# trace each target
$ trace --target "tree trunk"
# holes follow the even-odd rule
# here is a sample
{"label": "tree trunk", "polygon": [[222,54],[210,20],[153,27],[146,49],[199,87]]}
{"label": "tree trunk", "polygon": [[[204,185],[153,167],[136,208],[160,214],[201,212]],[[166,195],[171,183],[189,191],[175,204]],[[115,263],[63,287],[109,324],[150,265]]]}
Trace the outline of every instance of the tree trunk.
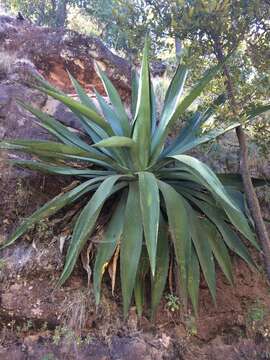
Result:
{"label": "tree trunk", "polygon": [[59,1],[57,5],[55,21],[55,27],[64,27],[66,21],[67,13],[67,0],[59,0]]}
{"label": "tree trunk", "polygon": [[38,18],[36,22],[37,25],[40,26],[45,24],[45,0],[41,0],[43,1],[40,1],[39,7],[39,11]]}
{"label": "tree trunk", "polygon": [[236,132],[238,139],[240,147],[240,169],[244,185],[244,188],[247,195],[247,200],[250,211],[255,225],[255,229],[258,237],[261,243],[263,249],[264,261],[268,279],[270,282],[270,241],[264,221],[262,216],[260,207],[258,199],[252,183],[248,167],[248,147],[245,134],[242,126],[236,127]]}
{"label": "tree trunk", "polygon": [[[263,249],[265,268],[269,282],[270,280],[270,241],[264,221],[262,215],[258,199],[254,188],[252,182],[249,170],[248,157],[248,146],[245,133],[241,125],[236,128],[236,132],[240,148],[240,170],[247,199],[248,206],[255,225],[255,230]],[[223,64],[223,72],[226,79],[226,86],[231,108],[235,117],[238,118],[238,107],[235,99],[232,81],[230,73],[226,64]],[[216,57],[219,63],[224,63],[224,55],[218,36],[212,36]]]}

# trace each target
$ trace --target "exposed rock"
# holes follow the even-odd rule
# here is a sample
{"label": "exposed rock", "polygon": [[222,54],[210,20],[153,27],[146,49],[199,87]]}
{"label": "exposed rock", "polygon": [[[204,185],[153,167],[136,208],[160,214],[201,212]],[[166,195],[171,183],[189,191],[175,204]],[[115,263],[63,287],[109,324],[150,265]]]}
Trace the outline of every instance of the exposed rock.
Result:
{"label": "exposed rock", "polygon": [[53,29],[34,26],[27,22],[21,22],[13,18],[7,17],[0,17],[0,38],[1,40],[0,51],[15,55],[17,59],[24,59],[19,61],[26,61],[33,64],[38,71],[51,82],[63,89],[70,90],[71,86],[66,70],[68,70],[83,84],[91,90],[94,86],[102,92],[101,83],[94,70],[94,60],[106,71],[113,81],[118,89],[125,95],[129,89],[127,80],[130,75],[130,66],[128,62],[114,54],[104,46],[100,39],[85,36],[63,29]]}

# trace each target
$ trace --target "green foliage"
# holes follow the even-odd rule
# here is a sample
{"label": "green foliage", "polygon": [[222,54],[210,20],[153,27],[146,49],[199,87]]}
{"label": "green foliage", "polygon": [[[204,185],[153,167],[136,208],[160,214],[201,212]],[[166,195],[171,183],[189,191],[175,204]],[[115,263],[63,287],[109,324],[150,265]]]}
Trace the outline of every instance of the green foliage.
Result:
{"label": "green foliage", "polygon": [[79,0],[21,0],[3,0],[3,3],[7,9],[16,14],[19,11],[28,19],[38,25],[46,25],[54,27],[61,27],[65,25],[67,17],[68,6],[81,5],[83,2]]}
{"label": "green foliage", "polygon": [[181,306],[182,306],[181,303],[180,299],[172,294],[167,294],[166,297],[167,302],[166,303],[166,307],[167,307],[169,311],[174,312],[180,310]]}
{"label": "green foliage", "polygon": [[[105,205],[110,201],[112,213],[103,237],[96,250],[93,279],[96,302],[99,303],[102,277],[110,261],[115,258],[116,249],[120,247],[120,269],[124,314],[127,316],[134,292],[138,314],[142,313],[144,301],[144,282],[151,277],[152,312],[156,309],[165,288],[171,253],[175,258],[179,271],[180,283],[184,304],[190,297],[195,313],[197,313],[201,269],[214,301],[216,292],[215,275],[215,262],[219,265],[231,284],[234,278],[228,249],[238,254],[252,267],[253,262],[238,233],[242,234],[254,247],[259,248],[248,215],[245,211],[241,180],[236,176],[218,176],[208,167],[198,160],[183,153],[187,150],[215,138],[238,124],[221,131],[211,131],[207,136],[199,131],[204,122],[212,115],[220,99],[202,113],[198,112],[181,131],[171,145],[166,145],[166,137],[178,119],[198,97],[219,70],[221,66],[213,66],[188,94],[183,95],[183,90],[188,71],[184,64],[179,66],[166,94],[160,121],[158,120],[153,106],[155,94],[151,87],[148,59],[148,46],[146,42],[139,80],[134,84],[136,109],[133,118],[129,119],[117,91],[107,76],[98,69],[98,73],[110,100],[111,106],[99,98],[103,114],[99,113],[82,88],[75,79],[71,79],[81,102],[73,100],[40,79],[40,90],[68,106],[78,118],[91,141],[86,142],[52,117],[26,104],[20,104],[35,116],[39,124],[60,141],[6,140],[0,143],[1,149],[32,154],[35,159],[25,161],[17,160],[11,162],[16,166],[49,173],[77,177],[81,183],[71,190],[60,194],[35,212],[19,226],[2,247],[11,245],[33,225],[82,198],[87,201],[77,218],[67,252],[65,265],[58,284],[63,284],[70,276],[81,252],[95,230],[98,219]],[[250,120],[270,106],[244,112],[243,117]]]}

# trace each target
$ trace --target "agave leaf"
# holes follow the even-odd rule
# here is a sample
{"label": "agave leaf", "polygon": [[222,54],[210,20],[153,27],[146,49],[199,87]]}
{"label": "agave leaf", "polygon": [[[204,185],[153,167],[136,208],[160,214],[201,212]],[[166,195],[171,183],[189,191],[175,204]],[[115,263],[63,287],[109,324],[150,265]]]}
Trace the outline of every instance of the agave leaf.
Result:
{"label": "agave leaf", "polygon": [[142,64],[139,82],[137,105],[134,123],[133,128],[133,136],[134,141],[138,144],[138,155],[140,166],[140,171],[146,168],[148,164],[150,151],[151,131],[151,91],[150,76],[148,60],[148,43],[146,40],[144,48]]}
{"label": "agave leaf", "polygon": [[[189,147],[188,145],[196,142],[197,138],[201,138],[203,142],[210,141],[200,135],[201,130],[201,126],[213,115],[217,106],[223,104],[225,100],[224,95],[220,95],[213,103],[211,106],[206,109],[203,113],[197,111],[193,116],[182,129],[179,134],[173,142],[163,150],[162,156],[174,153],[174,154],[182,152],[181,148]],[[193,147],[197,145],[191,146]]]}
{"label": "agave leaf", "polygon": [[[153,140],[152,155],[151,160],[151,164],[155,162],[155,161],[159,156],[164,144],[164,142],[171,128],[175,122],[194,101],[202,92],[209,83],[214,77],[221,69],[223,67],[223,63],[218,65],[217,65],[208,70],[201,80],[193,87],[189,94],[185,96],[183,100],[177,103],[177,105],[174,110],[170,117],[162,127],[156,133],[156,135]],[[225,58],[226,62],[230,55]]]}
{"label": "agave leaf", "polygon": [[66,166],[57,166],[50,164],[46,163],[27,160],[10,160],[9,163],[18,167],[25,168],[51,174],[57,174],[73,176],[79,176],[90,177],[114,175],[114,172],[110,171],[95,170],[87,169],[82,169],[74,168]]}
{"label": "agave leaf", "polygon": [[197,178],[199,183],[206,187],[221,204],[233,225],[257,248],[259,248],[258,244],[245,216],[230,197],[214,172],[207,166],[198,160],[190,156],[186,155],[177,155],[172,157],[187,166],[187,170]]}
{"label": "agave leaf", "polygon": [[[177,184],[173,184],[172,186],[180,193],[188,199],[193,199],[193,197],[197,198],[198,200],[202,200],[211,205],[216,207],[217,203],[211,194],[203,192],[201,189],[195,189],[193,183],[186,183],[181,185]],[[226,219],[228,222],[228,218],[225,212],[220,209],[220,215],[222,215],[222,218]]]}
{"label": "agave leaf", "polygon": [[157,248],[156,261],[156,269],[155,276],[151,278],[151,313],[153,318],[157,308],[158,304],[159,304],[165,287],[168,274],[169,262],[169,254],[168,227],[163,217],[162,213],[160,213],[159,229],[158,236]]}
{"label": "agave leaf", "polygon": [[133,123],[136,111],[138,94],[139,82],[139,77],[135,68],[133,67],[132,66],[131,75],[131,106],[130,108],[132,116],[132,123]]}
{"label": "agave leaf", "polygon": [[61,285],[66,281],[72,272],[75,265],[78,257],[85,244],[89,238],[94,229],[97,219],[102,208],[104,203],[113,192],[120,188],[113,189],[115,184],[124,175],[111,175],[106,178],[101,184],[91,199],[82,211],[76,222],[66,257],[66,260],[64,268],[60,278],[57,284]]}
{"label": "agave leaf", "polygon": [[189,222],[192,240],[199,260],[200,265],[209,289],[214,302],[216,304],[216,289],[215,270],[215,266],[211,248],[209,241],[209,237],[213,235],[209,230],[205,219],[200,219],[197,213],[189,205],[185,205],[188,211]]}
{"label": "agave leaf", "polygon": [[37,86],[36,84],[32,84],[34,88],[38,88],[36,87],[41,86],[47,89],[63,95],[65,95],[65,93],[57,88],[53,86],[41,76],[40,75],[32,74],[31,74],[35,80],[36,80],[39,85]]}
{"label": "agave leaf", "polygon": [[190,233],[188,223],[188,217],[185,206],[185,202],[182,196],[175,191],[172,187],[164,182],[160,181],[159,180],[158,185],[161,191],[166,205],[166,209],[167,213],[169,226],[174,246],[176,258],[177,262],[179,266],[181,284],[183,292],[184,300],[186,300],[187,296],[187,273],[188,265],[187,260],[191,244],[190,239]]}
{"label": "agave leaf", "polygon": [[77,113],[79,113],[84,116],[88,119],[92,121],[99,126],[109,135],[114,135],[113,131],[110,125],[106,122],[102,116],[101,116],[96,112],[90,108],[72,99],[68,96],[62,95],[53,91],[46,89],[47,88],[38,87],[39,90],[49,95],[67,106],[72,111],[76,114]]}
{"label": "agave leaf", "polygon": [[124,135],[123,130],[117,116],[111,107],[97,91],[95,89],[95,93],[100,106],[104,116],[110,124],[115,134],[120,135]]}
{"label": "agave leaf", "polygon": [[243,116],[248,120],[250,120],[268,111],[270,111],[270,104],[266,104],[268,105],[259,105],[249,110],[243,111],[245,112],[241,115]]}
{"label": "agave leaf", "polygon": [[[136,144],[131,138],[122,136],[113,136],[106,139],[102,140],[94,145],[92,146],[104,149],[110,148],[109,149],[113,148],[112,149],[112,150],[115,154],[119,161],[118,162],[127,169],[127,167],[132,168],[134,167],[131,164],[130,158],[128,153],[126,151],[125,153],[126,148],[130,148],[130,154],[134,164],[137,164]],[[124,148],[124,149],[117,149],[119,148]]]}
{"label": "agave leaf", "polygon": [[123,135],[128,136],[130,135],[130,130],[131,130],[128,117],[125,110],[120,97],[117,91],[112,83],[107,76],[100,68],[96,63],[97,71],[97,72],[103,84],[105,90],[112,104],[115,113],[121,126]]}
{"label": "agave leaf", "polygon": [[98,163],[97,160],[99,161],[106,162],[109,166],[114,164],[113,160],[106,156],[100,153],[96,153],[94,148],[90,151],[85,151],[77,147],[70,145],[63,144],[55,142],[47,141],[23,140],[7,140],[0,143],[0,149],[5,150],[19,151],[45,157],[54,159],[77,160],[82,160],[95,163]]}
{"label": "agave leaf", "polygon": [[170,145],[169,145],[163,150],[162,155],[163,157],[167,155],[175,152],[178,151],[178,147],[182,146],[191,139],[197,137],[199,131],[197,130],[200,128],[202,121],[204,118],[202,113],[198,112],[196,112],[183,128],[182,130],[181,128],[179,135],[174,139]]}
{"label": "agave leaf", "polygon": [[188,290],[192,305],[196,316],[198,316],[198,304],[199,294],[200,274],[200,268],[199,263],[194,246],[191,247],[190,264],[188,274]]}
{"label": "agave leaf", "polygon": [[[120,140],[115,142],[116,146],[113,147],[121,147],[121,141],[123,141],[123,139],[130,139],[130,138],[122,136],[123,132],[120,124],[118,119],[113,111],[100,94],[96,91],[95,91],[97,98],[102,109],[104,115],[111,125],[113,130],[114,130],[115,134],[117,134],[120,136],[112,137],[108,138],[108,135],[107,138],[109,143],[110,141],[109,139],[115,138],[115,140]],[[126,149],[121,149],[121,151],[112,148],[111,153],[115,155],[123,165],[130,165],[130,162],[129,155],[126,151]],[[112,146],[107,146],[102,148],[103,152],[110,148]],[[100,139],[99,141],[96,141],[96,143],[100,143]]]}
{"label": "agave leaf", "polygon": [[93,284],[96,302],[97,306],[100,301],[100,291],[101,283],[104,271],[106,266],[110,260],[113,255],[121,236],[123,231],[124,215],[126,199],[125,194],[118,203],[116,208],[108,225],[102,240],[99,245],[98,248],[95,261],[93,280]]}
{"label": "agave leaf", "polygon": [[[82,115],[79,111],[75,110],[73,110],[73,112],[77,117],[81,123],[83,127],[86,132],[90,137],[94,143],[95,143],[103,139],[108,137],[108,134],[99,126],[98,125]],[[97,113],[98,113],[97,109],[95,105],[81,86],[72,76],[68,71],[68,73],[71,81],[75,89],[82,104],[88,107]]]}
{"label": "agave leaf", "polygon": [[57,196],[48,202],[36,211],[19,226],[17,228],[13,234],[9,238],[1,247],[1,249],[13,243],[21,236],[32,226],[41,220],[50,216],[57,212],[65,206],[70,204],[86,193],[91,191],[98,187],[97,183],[103,180],[105,177],[101,177],[93,179],[87,181],[66,193]]}
{"label": "agave leaf", "polygon": [[246,261],[250,267],[254,268],[255,265],[245,245],[229,225],[227,225],[222,216],[222,211],[218,208],[209,204],[199,200],[191,197],[190,200],[199,207],[204,214],[215,224],[222,236],[225,242],[230,249]]}
{"label": "agave leaf", "polygon": [[192,149],[197,146],[215,139],[220,136],[233,129],[234,129],[240,125],[240,123],[235,123],[224,129],[218,129],[212,130],[207,133],[204,135],[199,136],[195,136],[188,141],[183,143],[181,143],[172,150],[166,154],[168,155],[166,156],[177,155],[186,152]]}
{"label": "agave leaf", "polygon": [[113,136],[106,139],[102,140],[94,145],[92,146],[101,148],[104,147],[109,147],[107,148],[114,147],[135,147],[136,145],[136,144],[131,138],[122,136]]}
{"label": "agave leaf", "polygon": [[164,104],[161,116],[159,128],[158,132],[164,130],[174,114],[180,102],[183,92],[183,90],[188,73],[188,69],[185,65],[179,64],[176,71],[174,76],[170,84],[165,96]]}
{"label": "agave leaf", "polygon": [[[229,173],[225,174],[216,174],[224,186],[229,186],[243,192],[244,190],[243,184],[242,177],[240,174],[232,173]],[[268,185],[270,184],[270,179],[264,179],[256,178],[252,178],[252,180],[253,186],[258,187]]]}
{"label": "agave leaf", "polygon": [[220,235],[214,225],[209,222],[210,221],[205,220],[205,223],[210,231],[207,233],[211,235],[208,238],[212,251],[220,267],[231,285],[233,284],[233,275],[232,266],[229,254],[226,246]]}
{"label": "agave leaf", "polygon": [[142,251],[140,260],[137,272],[134,289],[134,295],[137,313],[139,317],[140,318],[141,318],[145,301],[145,277],[147,274],[149,267],[149,260],[146,248],[142,246]]}
{"label": "agave leaf", "polygon": [[136,276],[142,248],[143,229],[142,225],[141,212],[139,200],[139,191],[137,182],[130,182],[129,186],[129,190],[125,213],[123,236],[121,241],[120,260],[120,264],[121,284],[123,300],[123,308],[124,316],[127,316],[135,284]]}
{"label": "agave leaf", "polygon": [[151,81],[151,131],[152,137],[157,127],[157,120],[158,122],[157,115],[157,106],[156,97],[153,84]]}
{"label": "agave leaf", "polygon": [[138,94],[139,82],[139,77],[137,73],[136,69],[132,69],[131,78],[131,96],[132,94],[131,103],[131,111],[133,119],[135,118],[137,103]]}
{"label": "agave leaf", "polygon": [[139,180],[139,188],[142,219],[144,230],[144,234],[147,248],[149,256],[152,273],[153,277],[155,273],[156,263],[157,239],[158,235],[159,218],[160,210],[159,194],[159,190],[155,176],[151,173],[145,172],[138,172]]}
{"label": "agave leaf", "polygon": [[83,88],[79,83],[71,74],[69,71],[67,71],[72,84],[77,93],[78,96],[82,104],[83,104],[93,110],[93,111],[98,112],[96,107],[94,103],[87,94]]}
{"label": "agave leaf", "polygon": [[64,143],[68,145],[74,145],[86,151],[91,150],[91,146],[86,143],[82,140],[76,135],[70,131],[69,131],[67,127],[56,120],[52,117],[45,113],[21,101],[17,101],[20,105],[41,120],[41,123],[37,123],[41,126],[47,129],[51,133]]}

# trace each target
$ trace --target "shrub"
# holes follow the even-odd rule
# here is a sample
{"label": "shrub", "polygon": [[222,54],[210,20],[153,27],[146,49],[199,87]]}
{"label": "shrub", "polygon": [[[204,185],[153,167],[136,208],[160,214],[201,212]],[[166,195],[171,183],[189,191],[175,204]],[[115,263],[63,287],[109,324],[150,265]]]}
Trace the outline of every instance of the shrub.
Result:
{"label": "shrub", "polygon": [[[48,173],[75,176],[82,181],[75,188],[52,199],[21,224],[3,246],[11,245],[34,224],[81,198],[87,198],[88,202],[81,211],[73,230],[73,234],[66,256],[66,262],[58,284],[63,284],[71,274],[81,251],[93,232],[103,207],[109,199],[113,200],[112,213],[103,237],[96,250],[93,277],[93,284],[97,305],[100,300],[100,291],[103,274],[120,245],[120,272],[124,315],[128,313],[133,293],[139,316],[142,312],[144,299],[144,284],[146,277],[151,279],[151,295],[152,313],[156,309],[165,288],[171,253],[178,265],[180,282],[184,301],[190,300],[197,314],[200,277],[201,270],[214,300],[216,296],[215,271],[216,261],[231,284],[234,280],[229,251],[233,251],[245,260],[250,266],[254,265],[247,248],[238,235],[240,232],[254,247],[258,248],[242,192],[242,182],[237,174],[222,175],[216,174],[199,160],[183,153],[240,125],[234,124],[225,129],[216,129],[202,135],[199,129],[208,118],[213,115],[216,106],[222,102],[221,97],[203,112],[196,113],[181,130],[179,134],[169,145],[165,146],[166,139],[175,122],[196,99],[219,70],[221,66],[213,66],[185,97],[181,96],[188,71],[184,65],[179,65],[167,91],[160,119],[156,118],[155,97],[151,84],[148,61],[148,48],[146,44],[144,51],[140,76],[133,74],[132,89],[132,120],[128,118],[118,93],[106,75],[97,67],[98,72],[111,103],[111,107],[96,91],[97,99],[103,114],[99,113],[95,106],[76,80],[70,75],[71,80],[77,92],[80,102],[73,100],[40,78],[38,89],[67,105],[79,119],[92,144],[86,142],[52,117],[25,103],[19,103],[39,120],[39,125],[46,129],[60,141],[8,140],[1,142],[1,149],[24,152],[34,155],[39,160],[17,160],[12,162],[15,166]],[[243,114],[244,119],[249,120],[270,107],[261,107]]]}

